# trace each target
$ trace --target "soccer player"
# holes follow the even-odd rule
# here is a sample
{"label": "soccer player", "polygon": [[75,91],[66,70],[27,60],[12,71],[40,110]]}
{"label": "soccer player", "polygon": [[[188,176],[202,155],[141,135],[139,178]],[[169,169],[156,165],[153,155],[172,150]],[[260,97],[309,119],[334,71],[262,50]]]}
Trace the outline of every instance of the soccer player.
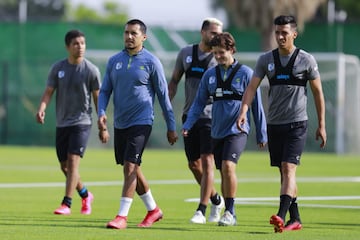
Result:
{"label": "soccer player", "polygon": [[154,105],[155,95],[157,95],[167,126],[167,136],[168,142],[172,145],[176,142],[177,138],[175,119],[168,93],[167,84],[163,68],[160,60],[142,46],[147,37],[146,32],[146,26],[141,20],[133,19],[126,23],[123,35],[125,45],[125,49],[110,58],[107,64],[106,71],[99,95],[98,123],[100,140],[105,143],[109,138],[106,122],[107,123],[106,109],[111,95],[113,92],[114,116],[114,147],[116,163],[123,165],[124,181],[119,211],[115,218],[107,224],[107,228],[124,229],[127,227],[127,218],[133,199],[135,192],[139,195],[146,207],[148,212],[143,221],[137,226],[142,227],[149,227],[155,222],[159,220],[163,217],[163,213],[156,203],[150,190],[149,185],[141,169],[142,157],[143,152],[151,132],[154,118]]}
{"label": "soccer player", "polygon": [[[212,99],[210,97],[206,106],[198,121],[194,125],[189,132],[188,136],[184,138],[185,153],[188,161],[188,167],[192,172],[197,182],[200,186],[200,202],[194,215],[190,220],[191,223],[203,224],[207,222],[205,216],[207,206],[210,198],[212,205],[211,212],[208,218],[208,222],[218,222],[221,216],[221,211],[224,207],[224,200],[217,192],[214,186],[214,160],[212,152],[211,129],[211,115]],[[187,114],[194,99],[202,76],[208,68],[216,65],[216,61],[211,51],[210,42],[214,35],[222,32],[222,22],[214,18],[208,18],[203,21],[201,29],[201,39],[200,43],[187,46],[181,49],[177,57],[171,80],[168,86],[171,101],[175,96],[177,91],[177,86],[185,72],[185,104],[183,110],[183,124],[186,120]]]}
{"label": "soccer player", "polygon": [[56,91],[56,150],[61,169],[66,178],[65,196],[62,201],[61,206],[54,211],[55,214],[67,215],[71,213],[72,197],[76,188],[82,200],[81,214],[91,214],[91,204],[94,198],[92,193],[88,191],[80,179],[79,168],[81,159],[84,155],[91,129],[92,122],[91,115],[92,111],[91,104],[91,95],[96,109],[100,85],[100,71],[96,66],[84,57],[86,46],[85,35],[81,32],[77,30],[71,30],[65,34],[65,42],[68,55],[67,59],[61,60],[55,63],[52,67],[48,76],[47,85],[42,97],[40,103],[36,117],[37,123],[44,124],[45,120],[45,110],[49,103],[54,92]]}
{"label": "soccer player", "polygon": [[[207,70],[202,77],[196,97],[188,113],[187,119],[183,125],[183,136],[187,137],[192,127],[201,115],[205,107],[210,96],[212,96],[214,101],[212,109],[212,118],[211,135],[213,139],[213,151],[216,168],[220,171],[222,192],[225,202],[225,211],[218,222],[219,226],[231,226],[236,225],[236,216],[234,204],[237,190],[237,185],[236,166],[241,154],[245,148],[250,127],[250,121],[246,122],[244,127],[246,131],[242,132],[237,128],[236,121],[239,115],[243,93],[250,81],[253,72],[251,68],[238,62],[234,57],[236,50],[235,41],[233,37],[230,33],[224,32],[214,36],[210,43],[213,52],[218,65]],[[252,106],[252,111],[256,128],[256,136],[259,147],[263,147],[267,144],[266,125],[266,121],[261,99],[260,89],[256,94]],[[246,114],[250,115],[250,110]]]}
{"label": "soccer player", "polygon": [[[313,95],[317,113],[318,123],[318,127],[316,131],[316,139],[321,139],[320,147],[324,148],[326,144],[325,113],[325,106],[324,99],[318,66],[314,57],[305,51],[296,47],[293,43],[297,36],[297,24],[294,16],[282,16],[274,18],[275,32],[275,36],[278,48],[268,52],[259,57],[257,61],[253,77],[244,95],[243,99],[242,108],[238,120],[238,126],[240,130],[246,121],[246,113],[255,93],[263,78],[267,76],[270,84],[269,97],[268,126],[269,148],[271,166],[278,167],[280,171],[281,183],[279,208],[277,214],[271,216],[270,221],[274,228],[274,232],[281,232],[284,230],[298,230],[302,228],[297,202],[297,198],[296,169],[299,164],[306,140],[308,116],[306,111],[307,107],[307,83],[308,81]],[[286,215],[289,210],[290,218],[288,222],[284,224]]]}

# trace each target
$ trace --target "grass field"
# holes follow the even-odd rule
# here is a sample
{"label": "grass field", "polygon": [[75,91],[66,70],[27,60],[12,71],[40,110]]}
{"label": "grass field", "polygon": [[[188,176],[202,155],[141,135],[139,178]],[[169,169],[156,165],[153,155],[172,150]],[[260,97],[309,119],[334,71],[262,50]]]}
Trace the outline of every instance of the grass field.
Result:
{"label": "grass field", "polygon": [[[301,165],[298,169],[299,203],[304,230],[274,234],[268,218],[277,211],[279,184],[279,178],[277,169],[269,167],[267,152],[244,152],[237,167],[239,181],[236,208],[238,225],[233,227],[221,227],[208,223],[204,225],[193,225],[188,222],[198,205],[196,200],[199,196],[199,188],[195,183],[190,172],[187,168],[183,150],[146,150],[144,156],[143,170],[150,183],[153,194],[164,213],[164,219],[147,229],[139,229],[135,225],[142,220],[146,211],[140,199],[136,196],[129,215],[128,228],[124,230],[105,229],[106,223],[114,217],[118,211],[122,179],[122,168],[114,164],[112,149],[88,149],[81,165],[81,177],[95,197],[92,215],[86,216],[80,214],[80,199],[76,194],[73,201],[72,216],[59,216],[51,213],[59,205],[64,193],[64,178],[59,169],[53,148],[19,147],[10,147],[0,146],[0,239],[5,240],[79,239],[83,240],[98,239],[144,240],[161,239],[167,240],[258,239],[329,240],[331,239],[358,240],[360,236],[360,167],[359,156],[339,156],[328,154],[318,154],[304,153]],[[219,190],[219,175],[216,171],[216,185]]]}

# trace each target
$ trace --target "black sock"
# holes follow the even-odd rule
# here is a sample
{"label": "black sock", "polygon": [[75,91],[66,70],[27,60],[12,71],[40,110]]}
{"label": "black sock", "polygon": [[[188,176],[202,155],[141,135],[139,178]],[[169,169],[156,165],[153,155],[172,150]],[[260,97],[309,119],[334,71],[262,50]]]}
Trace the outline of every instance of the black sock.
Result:
{"label": "black sock", "polygon": [[221,202],[221,198],[219,194],[217,192],[215,195],[210,197],[211,203],[215,205],[219,205]]}
{"label": "black sock", "polygon": [[87,198],[88,196],[88,191],[86,187],[84,186],[82,189],[78,190],[78,193],[81,198]]}
{"label": "black sock", "polygon": [[286,214],[289,209],[290,205],[291,205],[292,197],[291,197],[288,195],[281,195],[280,198],[280,205],[279,210],[277,214],[280,217],[285,221]]}
{"label": "black sock", "polygon": [[298,206],[297,201],[296,203],[297,198],[293,198],[292,201],[292,202],[289,208],[290,220],[295,220],[301,222],[299,213]]}
{"label": "black sock", "polygon": [[226,210],[228,211],[234,216],[235,216],[234,205],[234,198],[225,198],[225,212]]}
{"label": "black sock", "polygon": [[205,216],[207,206],[203,204],[200,203],[198,207],[197,211],[201,211],[204,216]]}
{"label": "black sock", "polygon": [[63,204],[69,207],[70,208],[71,208],[72,200],[73,199],[65,196],[64,197],[62,203]]}

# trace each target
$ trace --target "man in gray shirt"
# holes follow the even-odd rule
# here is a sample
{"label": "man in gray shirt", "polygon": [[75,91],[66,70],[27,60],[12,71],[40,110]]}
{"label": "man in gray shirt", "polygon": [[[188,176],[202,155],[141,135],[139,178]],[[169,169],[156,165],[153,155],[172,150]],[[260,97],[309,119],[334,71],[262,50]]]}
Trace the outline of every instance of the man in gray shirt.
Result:
{"label": "man in gray shirt", "polygon": [[[211,125],[211,119],[212,99],[208,99],[208,103],[199,119],[190,130],[188,136],[184,138],[185,151],[188,162],[188,167],[192,172],[197,182],[200,186],[200,203],[194,215],[189,222],[193,223],[202,224],[206,223],[205,212],[210,198],[212,205],[211,211],[208,222],[218,222],[221,216],[221,211],[224,207],[224,200],[216,191],[214,184],[214,160],[212,152]],[[169,91],[169,95],[171,100],[175,97],[177,90],[177,86],[185,72],[185,102],[182,119],[183,123],[186,122],[187,114],[196,96],[200,81],[205,71],[209,68],[216,65],[216,61],[211,52],[211,48],[210,41],[216,34],[222,32],[222,22],[214,18],[208,18],[203,21],[201,29],[201,39],[200,43],[187,46],[181,49],[177,57],[171,80],[168,85]]]}
{"label": "man in gray shirt", "polygon": [[[252,79],[244,95],[241,109],[238,121],[238,128],[242,129],[243,125],[246,121],[246,113],[258,87],[265,76],[269,79],[270,86],[269,95],[269,105],[267,122],[268,140],[271,165],[279,168],[281,177],[280,201],[278,213],[270,217],[270,222],[274,227],[274,232],[281,232],[285,230],[298,230],[302,229],[302,225],[296,200],[297,196],[296,171],[297,167],[300,163],[300,159],[305,145],[308,117],[306,109],[307,103],[307,81],[309,83],[314,99],[318,120],[318,127],[316,131],[316,139],[321,139],[320,148],[325,147],[327,139],[325,125],[325,105],[319,71],[316,61],[312,55],[298,48],[294,45],[294,41],[297,36],[297,24],[294,16],[279,16],[274,20],[275,30],[275,37],[278,45],[277,49],[268,52],[264,54],[258,59]],[[284,225],[286,215],[289,210],[290,216],[290,220]]]}
{"label": "man in gray shirt", "polygon": [[83,156],[86,148],[91,129],[92,120],[91,117],[92,110],[91,103],[91,94],[96,110],[100,84],[100,73],[98,68],[84,57],[86,47],[85,36],[83,33],[77,30],[70,30],[65,36],[65,42],[68,53],[68,57],[55,63],[50,70],[46,88],[41,99],[36,117],[37,123],[44,124],[45,118],[45,111],[49,103],[54,92],[56,91],[56,150],[61,169],[66,178],[66,182],[65,195],[61,203],[60,207],[55,210],[53,214],[67,215],[71,214],[72,197],[76,189],[82,200],[81,214],[91,214],[91,204],[94,198],[81,181],[79,172],[80,160]]}

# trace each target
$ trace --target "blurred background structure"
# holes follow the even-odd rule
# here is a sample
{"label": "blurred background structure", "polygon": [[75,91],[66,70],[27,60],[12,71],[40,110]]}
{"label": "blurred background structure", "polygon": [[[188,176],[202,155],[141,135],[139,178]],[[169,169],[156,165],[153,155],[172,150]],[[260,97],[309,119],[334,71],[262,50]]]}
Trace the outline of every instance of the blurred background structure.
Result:
{"label": "blurred background structure", "polygon": [[[63,36],[70,29],[77,28],[85,33],[87,40],[87,57],[98,65],[103,75],[108,57],[122,49],[122,32],[124,24],[129,18],[141,18],[149,26],[148,39],[145,46],[159,57],[165,67],[167,78],[170,76],[178,50],[185,45],[198,42],[201,22],[205,17],[216,16],[225,22],[225,30],[231,32],[236,38],[238,52],[237,57],[240,61],[253,67],[258,56],[263,52],[275,48],[272,30],[272,19],[279,14],[291,14],[296,16],[299,22],[300,34],[296,41],[298,46],[314,54],[319,63],[327,107],[326,115],[327,119],[328,143],[326,151],[340,153],[360,153],[360,84],[360,49],[357,44],[360,34],[360,1],[356,0],[207,0],[194,1],[200,6],[186,5],[187,0],[178,1],[158,0],[149,1],[145,0],[100,0],[1,0],[0,5],[0,26],[2,35],[0,42],[0,144],[17,145],[54,145],[55,114],[53,101],[49,106],[45,125],[41,126],[35,122],[35,115],[46,81],[49,68],[55,61],[66,57]],[[160,107],[156,106],[156,117],[152,136],[149,142],[150,147],[159,148],[168,148]],[[315,141],[316,114],[310,93],[309,98],[309,114],[311,119],[306,150],[317,152],[319,143]],[[181,129],[181,112],[183,103],[182,84],[173,103],[179,130]],[[89,147],[105,147],[97,139],[96,125],[94,128]],[[248,144],[248,149],[256,149],[255,138],[251,135]],[[264,104],[266,105],[267,85],[265,80],[262,87]],[[175,146],[182,149],[182,139]],[[178,20],[169,16],[180,15]],[[159,14],[156,9],[166,9]],[[195,9],[193,14],[189,8]],[[185,5],[184,10],[179,7]],[[112,147],[112,143],[105,146]]]}

